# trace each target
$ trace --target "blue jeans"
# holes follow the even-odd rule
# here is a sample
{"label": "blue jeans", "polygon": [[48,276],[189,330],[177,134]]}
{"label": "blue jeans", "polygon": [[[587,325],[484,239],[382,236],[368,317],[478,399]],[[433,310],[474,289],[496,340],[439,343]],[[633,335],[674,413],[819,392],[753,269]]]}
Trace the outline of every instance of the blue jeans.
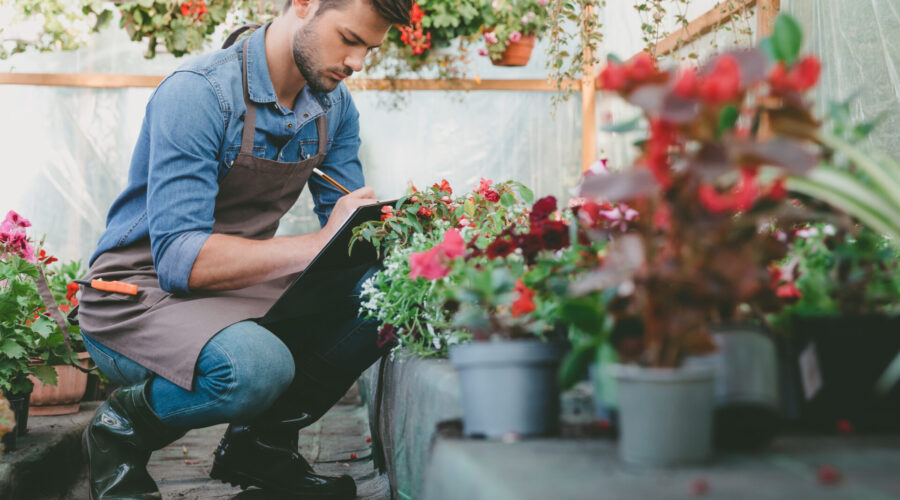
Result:
{"label": "blue jeans", "polygon": [[[357,317],[361,283],[373,273],[372,268],[355,288],[345,304],[330,303],[328,312],[262,326],[254,321],[239,322],[220,331],[203,347],[196,365],[193,391],[187,391],[161,377],[154,377],[150,386],[150,402],[153,410],[163,422],[179,429],[192,429],[223,423],[249,423],[256,419],[277,420],[295,418],[302,413],[312,416],[308,423],[317,419],[339,400],[360,374],[391,347],[377,348],[377,322]],[[153,372],[134,361],[91,338],[89,332],[82,332],[86,348],[99,369],[114,382],[125,385],[135,384],[153,376]]]}

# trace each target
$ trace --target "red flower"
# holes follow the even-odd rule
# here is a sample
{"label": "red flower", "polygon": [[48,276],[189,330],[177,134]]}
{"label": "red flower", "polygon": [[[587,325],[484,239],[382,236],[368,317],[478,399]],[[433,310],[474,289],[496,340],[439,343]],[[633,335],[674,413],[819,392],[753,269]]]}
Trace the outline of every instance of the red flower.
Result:
{"label": "red flower", "polygon": [[711,213],[733,212],[746,211],[753,207],[760,195],[760,191],[755,179],[756,175],[751,169],[742,169],[741,178],[728,193],[719,193],[711,184],[702,184],[698,191],[698,196],[701,203]]}
{"label": "red flower", "polygon": [[417,2],[414,2],[410,11],[410,20],[411,24],[421,23],[423,19],[425,14]]}
{"label": "red flower", "polygon": [[640,83],[653,77],[657,74],[657,70],[653,56],[646,52],[640,52],[627,62],[624,68],[627,77],[632,81]]}
{"label": "red flower", "polygon": [[70,305],[68,304],[63,304],[59,305],[60,312],[61,311],[67,314],[70,310]]}
{"label": "red flower", "polygon": [[37,257],[38,261],[43,263],[46,267],[59,260],[55,257],[48,255],[44,249],[41,249]]}
{"label": "red flower", "polygon": [[422,208],[421,206],[417,212],[417,216],[424,218],[430,218],[434,215],[432,210],[428,208],[423,206]]}
{"label": "red flower", "polygon": [[67,291],[66,298],[68,302],[74,306],[78,305],[78,301],[76,295],[79,290],[79,284],[74,282],[70,282],[67,286]]}
{"label": "red flower", "polygon": [[612,91],[619,91],[623,89],[627,83],[627,73],[623,66],[619,65],[612,61],[610,61],[599,74],[597,86],[603,90]]}
{"label": "red flower", "polygon": [[442,179],[441,183],[440,184],[436,183],[432,186],[438,189],[440,191],[445,192],[449,194],[452,194],[452,190],[450,186],[448,181],[446,179]]}
{"label": "red flower", "polygon": [[513,302],[511,312],[514,317],[517,317],[535,311],[536,309],[533,299],[535,292],[524,285],[521,279],[518,279],[515,285],[515,291],[519,293],[518,298]]}
{"label": "red flower", "polygon": [[787,191],[784,185],[784,179],[778,179],[769,186],[768,191],[766,196],[770,199],[777,201],[784,200],[787,196]]}
{"label": "red flower", "polygon": [[788,301],[796,301],[802,297],[801,291],[797,288],[793,282],[789,282],[779,286],[776,290],[776,296],[780,298],[784,299]]}
{"label": "red flower", "polygon": [[485,194],[490,188],[494,181],[481,178],[479,185],[473,192],[480,194],[484,196]]}
{"label": "red flower", "polygon": [[717,105],[721,103],[733,100],[740,94],[741,88],[741,71],[738,61],[732,56],[727,54],[719,57],[716,62],[711,73],[705,75],[699,85],[698,92],[700,97],[709,105]]}
{"label": "red flower", "polygon": [[693,67],[689,67],[682,72],[675,84],[673,91],[676,95],[686,99],[692,98],[696,96],[698,89],[698,83],[697,70]]}
{"label": "red flower", "polygon": [[529,219],[532,223],[546,219],[557,209],[557,199],[553,196],[547,196],[535,202],[529,215]]}
{"label": "red flower", "polygon": [[654,176],[657,182],[663,189],[667,189],[671,184],[669,157],[669,149],[675,142],[675,136],[677,129],[674,125],[659,119],[652,119],[650,122],[650,135],[645,153],[641,160],[641,164],[648,168]]}
{"label": "red flower", "polygon": [[419,198],[416,196],[412,196],[410,199],[410,200],[412,203],[416,203],[419,202]]}
{"label": "red flower", "polygon": [[180,8],[182,16],[187,17],[192,17],[198,20],[203,15],[207,13],[207,6],[204,0],[190,0],[183,3]]}
{"label": "red flower", "polygon": [[829,465],[822,465],[817,471],[817,477],[819,482],[824,485],[833,485],[839,483],[842,479],[839,471],[836,467]]}
{"label": "red flower", "polygon": [[492,259],[504,257],[510,254],[515,250],[516,246],[512,241],[503,236],[500,236],[493,241],[486,249],[486,254],[490,260]]}
{"label": "red flower", "polygon": [[812,88],[818,81],[821,69],[821,62],[814,56],[808,56],[798,62],[788,71],[783,62],[779,62],[773,69],[769,77],[770,84],[775,92],[784,92],[789,91],[804,92]]}
{"label": "red flower", "polygon": [[494,203],[499,202],[500,198],[500,196],[498,192],[493,190],[488,190],[484,192],[484,197],[489,201]]}

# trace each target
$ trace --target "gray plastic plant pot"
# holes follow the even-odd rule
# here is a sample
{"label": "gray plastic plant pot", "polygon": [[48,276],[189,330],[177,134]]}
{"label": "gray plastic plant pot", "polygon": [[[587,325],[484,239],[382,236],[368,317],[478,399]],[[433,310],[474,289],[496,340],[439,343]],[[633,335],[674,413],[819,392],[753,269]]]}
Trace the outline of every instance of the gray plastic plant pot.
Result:
{"label": "gray plastic plant pot", "polygon": [[631,365],[614,364],[607,367],[616,380],[618,393],[620,437],[619,448],[621,460],[634,465],[652,467],[664,467],[684,465],[703,461],[709,457],[711,451],[715,382],[714,369],[709,366],[689,366],[672,369],[648,368]]}
{"label": "gray plastic plant pot", "polygon": [[559,420],[559,406],[558,367],[562,354],[562,348],[558,345],[537,340],[511,340],[505,341],[476,342],[453,346],[450,351],[450,360],[458,372],[463,410],[463,429],[466,436],[481,436],[494,439],[513,434],[524,436],[545,435],[557,432]]}

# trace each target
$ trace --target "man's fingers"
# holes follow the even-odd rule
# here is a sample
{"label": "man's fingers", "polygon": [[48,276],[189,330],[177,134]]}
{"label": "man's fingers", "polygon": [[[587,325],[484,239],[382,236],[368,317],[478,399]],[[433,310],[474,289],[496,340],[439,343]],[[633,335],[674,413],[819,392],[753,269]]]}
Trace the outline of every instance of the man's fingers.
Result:
{"label": "man's fingers", "polygon": [[375,199],[375,193],[373,188],[369,186],[365,186],[352,192],[346,196],[351,196],[356,198]]}

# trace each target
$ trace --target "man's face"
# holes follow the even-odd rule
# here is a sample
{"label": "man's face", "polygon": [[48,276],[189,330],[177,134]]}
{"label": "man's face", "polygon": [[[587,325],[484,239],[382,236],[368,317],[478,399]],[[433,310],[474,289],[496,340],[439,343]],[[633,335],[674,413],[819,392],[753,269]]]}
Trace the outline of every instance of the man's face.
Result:
{"label": "man's face", "polygon": [[293,59],[312,91],[321,93],[333,91],[341,80],[362,69],[364,58],[369,50],[380,45],[390,27],[390,23],[377,14],[370,2],[363,0],[347,0],[343,6],[315,14],[310,20],[295,31],[292,41]]}

